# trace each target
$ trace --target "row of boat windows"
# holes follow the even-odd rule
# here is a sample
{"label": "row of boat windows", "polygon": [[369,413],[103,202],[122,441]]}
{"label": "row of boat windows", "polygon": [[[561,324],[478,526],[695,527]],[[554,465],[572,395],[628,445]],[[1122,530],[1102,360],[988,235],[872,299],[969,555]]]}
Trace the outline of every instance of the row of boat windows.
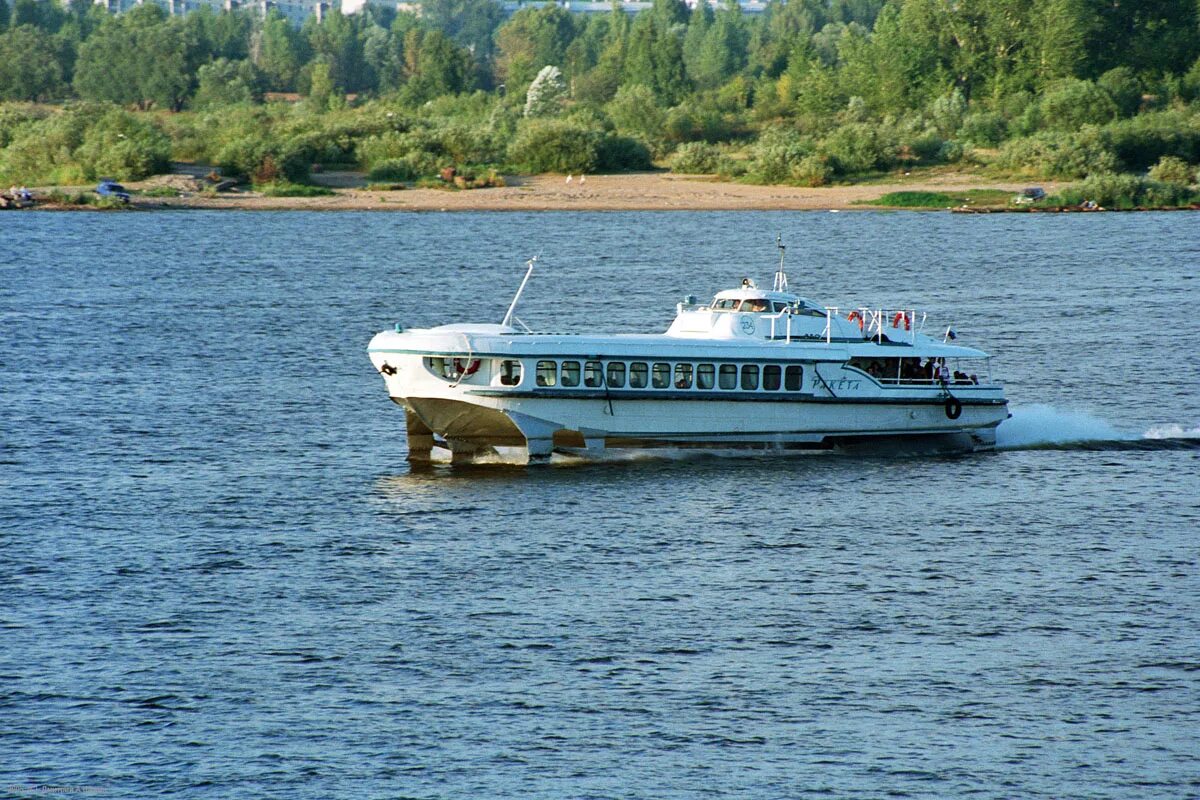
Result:
{"label": "row of boat windows", "polygon": [[[535,382],[539,387],[640,388],[665,389],[714,389],[733,390],[800,391],[803,384],[803,370],[799,365],[689,363],[601,361],[568,361],[541,360],[536,363]],[[503,361],[501,365],[501,384],[516,385],[520,380],[520,363],[515,361]]]}

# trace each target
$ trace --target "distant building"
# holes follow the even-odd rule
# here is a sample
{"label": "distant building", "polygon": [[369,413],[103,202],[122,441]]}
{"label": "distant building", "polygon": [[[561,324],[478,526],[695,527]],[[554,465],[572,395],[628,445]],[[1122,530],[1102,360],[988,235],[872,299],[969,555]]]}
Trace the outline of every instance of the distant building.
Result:
{"label": "distant building", "polygon": [[[263,16],[273,10],[279,13],[294,25],[299,26],[310,16],[316,16],[319,21],[334,5],[327,0],[94,0],[95,4],[103,7],[112,14],[120,14],[140,5],[156,4],[170,15],[182,15],[207,7],[215,11],[251,10]],[[362,0],[357,0],[361,7]]]}
{"label": "distant building", "polygon": [[[612,8],[611,2],[599,0],[539,0],[501,0],[501,5],[506,16],[510,16],[523,8],[543,6],[549,4],[555,4],[570,12],[586,14],[609,13]],[[622,10],[631,16],[652,7],[651,0],[623,0],[619,4]],[[760,13],[766,10],[768,3],[764,0],[739,0],[743,12],[749,14]],[[684,0],[688,8],[695,8],[706,0]],[[716,0],[707,0],[707,4],[715,9],[721,4]]]}
{"label": "distant building", "polygon": [[[113,14],[123,13],[135,7],[149,3],[158,5],[171,15],[181,15],[206,7],[217,11],[252,10],[262,16],[274,10],[298,27],[311,15],[320,20],[333,8],[339,8],[343,14],[356,14],[371,6],[390,8],[400,12],[420,13],[420,0],[324,0],[92,0]],[[604,0],[497,0],[507,17],[524,8],[538,7],[552,3],[572,13],[591,14],[610,13],[612,5]],[[630,16],[651,8],[651,0],[623,0],[619,5]],[[767,0],[739,0],[744,13],[760,13],[767,8]],[[716,8],[718,0],[684,0],[692,9],[704,1]]]}

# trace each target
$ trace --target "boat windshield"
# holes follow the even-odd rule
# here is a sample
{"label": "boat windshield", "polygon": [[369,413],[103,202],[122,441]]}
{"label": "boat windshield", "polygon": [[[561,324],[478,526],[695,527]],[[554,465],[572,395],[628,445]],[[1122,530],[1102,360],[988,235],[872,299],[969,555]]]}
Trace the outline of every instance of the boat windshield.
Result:
{"label": "boat windshield", "polygon": [[[756,313],[771,311],[772,303],[764,298],[743,300],[739,299],[722,299],[714,301],[710,308],[715,311],[736,311]],[[776,302],[776,310],[780,310],[784,304]]]}

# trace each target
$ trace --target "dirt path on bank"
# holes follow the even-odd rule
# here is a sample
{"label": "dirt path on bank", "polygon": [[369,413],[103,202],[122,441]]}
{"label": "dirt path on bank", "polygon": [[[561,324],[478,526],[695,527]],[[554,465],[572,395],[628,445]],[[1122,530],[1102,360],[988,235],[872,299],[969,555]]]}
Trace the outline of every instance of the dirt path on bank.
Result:
{"label": "dirt path on bank", "polygon": [[[780,186],[756,186],[719,181],[703,176],[688,176],[665,173],[635,173],[614,175],[564,176],[549,175],[512,178],[506,187],[458,191],[434,189],[411,189],[399,191],[375,191],[362,188],[335,188],[335,195],[304,198],[265,197],[251,192],[205,196],[135,198],[136,206],[149,208],[158,207],[317,210],[487,211],[596,210],[845,210],[865,208],[855,202],[870,201],[892,191],[956,191],[981,188],[1018,192],[1025,184],[994,180],[971,174],[897,176],[893,181],[861,185],[812,188]],[[1042,184],[1049,193],[1056,189],[1055,184]]]}

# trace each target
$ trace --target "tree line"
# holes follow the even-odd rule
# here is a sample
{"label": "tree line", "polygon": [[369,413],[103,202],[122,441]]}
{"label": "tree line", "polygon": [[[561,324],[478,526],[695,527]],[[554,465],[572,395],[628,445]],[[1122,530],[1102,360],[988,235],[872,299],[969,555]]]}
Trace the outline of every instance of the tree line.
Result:
{"label": "tree line", "polygon": [[[609,13],[577,15],[554,5],[531,4],[505,19],[494,0],[423,0],[419,15],[371,6],[354,16],[331,12],[296,29],[277,13],[199,11],[172,17],[151,3],[114,17],[88,0],[0,0],[0,100],[33,102],[86,101],[145,111],[182,112],[255,107],[271,92],[295,92],[305,97],[304,113],[341,115],[339,155],[370,168],[386,160],[397,174],[423,174],[455,148],[444,141],[456,124],[484,125],[496,142],[457,154],[499,166],[638,167],[665,158],[684,168],[758,180],[812,183],[909,164],[945,163],[996,150],[995,164],[1017,171],[1079,178],[1097,172],[1145,170],[1165,157],[1200,163],[1200,0],[1141,0],[1137,3],[1077,0],[771,0],[762,14],[746,15],[735,0],[690,9],[682,0],[654,0],[652,7],[631,17],[616,2]],[[155,118],[176,156],[190,145],[183,131],[202,123]],[[267,130],[283,125],[279,112],[237,112]],[[391,119],[388,131],[365,123],[356,134],[349,119]],[[531,104],[530,88],[552,101]],[[387,148],[373,140],[387,134],[397,141]],[[16,138],[0,130],[0,146]]]}

